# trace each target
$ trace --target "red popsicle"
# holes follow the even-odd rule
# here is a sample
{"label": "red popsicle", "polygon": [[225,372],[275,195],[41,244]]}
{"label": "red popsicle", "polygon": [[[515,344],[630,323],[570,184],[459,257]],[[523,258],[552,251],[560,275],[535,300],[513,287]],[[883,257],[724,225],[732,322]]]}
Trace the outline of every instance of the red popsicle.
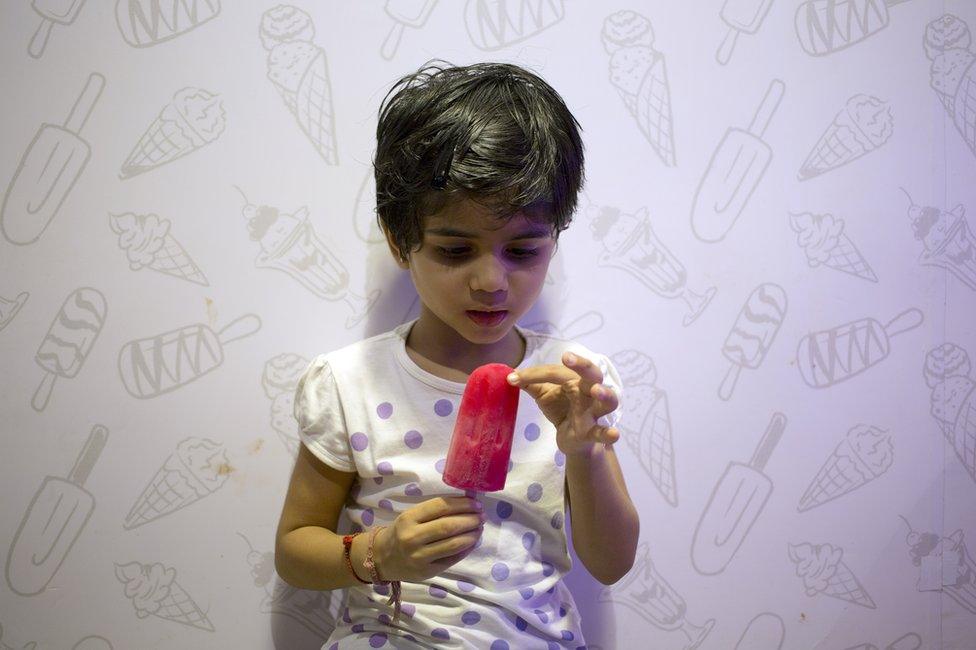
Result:
{"label": "red popsicle", "polygon": [[502,363],[490,363],[476,368],[469,377],[462,398],[443,473],[443,481],[448,485],[459,489],[485,492],[503,490],[506,481],[519,398],[520,389],[507,383],[506,378],[514,369]]}

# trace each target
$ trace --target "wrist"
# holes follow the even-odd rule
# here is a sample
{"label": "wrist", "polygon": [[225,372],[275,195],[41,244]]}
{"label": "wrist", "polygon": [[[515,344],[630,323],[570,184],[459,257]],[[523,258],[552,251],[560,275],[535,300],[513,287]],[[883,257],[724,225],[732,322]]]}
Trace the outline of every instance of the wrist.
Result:
{"label": "wrist", "polygon": [[605,450],[605,444],[600,441],[595,443],[588,443],[570,451],[565,453],[568,462],[588,462],[597,458],[603,454]]}

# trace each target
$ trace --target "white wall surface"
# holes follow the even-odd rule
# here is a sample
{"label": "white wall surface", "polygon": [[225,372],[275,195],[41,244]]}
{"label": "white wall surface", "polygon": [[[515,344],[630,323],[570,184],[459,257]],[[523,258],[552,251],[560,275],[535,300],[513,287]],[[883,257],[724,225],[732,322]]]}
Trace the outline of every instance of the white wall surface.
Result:
{"label": "white wall surface", "polygon": [[[374,223],[370,164],[378,103],[396,78],[434,57],[461,64],[494,59],[528,65],[560,91],[584,128],[588,181],[573,226],[563,234],[541,301],[520,324],[568,336],[612,357],[626,384],[619,456],[641,518],[641,550],[631,574],[606,590],[577,562],[570,578],[591,648],[850,649],[976,648],[976,512],[976,370],[976,261],[971,226],[976,208],[976,59],[976,4],[970,1],[792,0],[358,2],[295,0],[315,26],[282,49],[260,25],[275,2],[216,0],[27,0],[0,4],[0,187],[4,187],[0,244],[0,547],[6,576],[0,583],[0,648],[317,648],[330,631],[341,594],[296,591],[276,578],[272,558],[274,531],[299,439],[290,406],[295,382],[312,356],[388,330],[420,313],[409,278],[395,267]],[[249,227],[276,211],[282,236],[304,228],[325,266],[303,270],[268,255],[274,233],[253,240]],[[724,64],[717,52],[730,31],[738,40]],[[746,468],[768,429],[766,454]],[[176,22],[152,28],[153,11]]]}

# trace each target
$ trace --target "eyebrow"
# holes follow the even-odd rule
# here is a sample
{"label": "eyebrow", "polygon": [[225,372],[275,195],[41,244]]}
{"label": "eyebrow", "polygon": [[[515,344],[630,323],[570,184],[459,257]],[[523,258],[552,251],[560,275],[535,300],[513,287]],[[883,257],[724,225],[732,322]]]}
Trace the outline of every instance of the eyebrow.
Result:
{"label": "eyebrow", "polygon": [[[425,233],[450,237],[473,238],[477,238],[477,234],[449,227],[427,228]],[[551,234],[549,230],[542,227],[525,230],[512,237],[513,240],[543,238],[548,238]]]}

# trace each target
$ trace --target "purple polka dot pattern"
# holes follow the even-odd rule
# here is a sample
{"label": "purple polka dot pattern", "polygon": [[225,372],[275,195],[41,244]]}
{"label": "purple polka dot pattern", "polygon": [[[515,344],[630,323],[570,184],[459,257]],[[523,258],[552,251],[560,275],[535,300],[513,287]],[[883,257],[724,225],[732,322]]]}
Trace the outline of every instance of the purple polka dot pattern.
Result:
{"label": "purple polka dot pattern", "polygon": [[434,628],[431,632],[431,636],[443,640],[449,640],[450,636],[449,631],[443,628]]}
{"label": "purple polka dot pattern", "polygon": [[386,419],[390,418],[393,412],[393,405],[388,402],[383,402],[377,406],[376,411],[378,416],[382,419]]}
{"label": "purple polka dot pattern", "polygon": [[356,451],[364,451],[368,445],[368,437],[363,432],[354,432],[350,438],[351,447]]}
{"label": "purple polka dot pattern", "polygon": [[560,645],[552,641],[548,641],[547,644],[547,650],[560,650]]}
{"label": "purple polka dot pattern", "polygon": [[374,514],[372,510],[368,508],[363,511],[361,516],[362,522],[365,526],[372,526],[374,519]]}
{"label": "purple polka dot pattern", "polygon": [[409,603],[402,603],[401,608],[401,613],[406,616],[411,618],[415,615],[416,611],[416,606]]}
{"label": "purple polka dot pattern", "polygon": [[552,517],[551,521],[551,525],[554,529],[558,530],[562,528],[563,524],[563,518],[564,516],[562,512],[556,512]]}
{"label": "purple polka dot pattern", "polygon": [[522,537],[522,541],[523,547],[527,550],[531,550],[535,542],[535,534],[532,532],[525,532]]}
{"label": "purple polka dot pattern", "polygon": [[372,479],[376,485],[381,485],[383,482],[383,477],[381,476],[379,477],[373,477],[373,479]]}
{"label": "purple polka dot pattern", "polygon": [[520,617],[516,617],[516,626],[520,631],[524,631],[527,628],[528,624],[526,620]]}
{"label": "purple polka dot pattern", "polygon": [[511,650],[509,645],[506,641],[499,639],[494,640],[490,646],[490,650]]}
{"label": "purple polka dot pattern", "polygon": [[519,592],[523,600],[527,600],[531,599],[534,595],[534,590],[529,587],[524,588],[519,588]]}
{"label": "purple polka dot pattern", "polygon": [[446,457],[438,460],[435,464],[435,468],[438,473],[443,474],[446,463]]}
{"label": "purple polka dot pattern", "polygon": [[543,561],[542,563],[543,571],[543,575],[547,577],[551,575],[554,571],[554,567],[551,563]]}
{"label": "purple polka dot pattern", "polygon": [[389,625],[391,621],[391,620],[390,616],[384,613],[382,613],[378,616],[377,620],[381,623],[385,625]]}
{"label": "purple polka dot pattern", "polygon": [[364,630],[364,624],[357,624],[352,626],[351,630],[355,633],[362,633]]}
{"label": "purple polka dot pattern", "polygon": [[560,604],[559,613],[560,617],[565,617],[569,609],[569,607],[568,603],[562,603]]}
{"label": "purple polka dot pattern", "polygon": [[509,577],[510,571],[508,566],[504,562],[499,562],[494,564],[491,570],[492,577],[497,581],[504,581]]}
{"label": "purple polka dot pattern", "polygon": [[496,513],[499,518],[503,519],[507,519],[512,515],[513,509],[512,504],[506,501],[499,501],[496,507]]}
{"label": "purple polka dot pattern", "polygon": [[434,585],[430,585],[428,589],[430,595],[436,598],[445,598],[447,594],[446,590]]}
{"label": "purple polka dot pattern", "polygon": [[411,449],[418,449],[423,443],[423,437],[417,430],[409,430],[404,436],[404,444]]}
{"label": "purple polka dot pattern", "polygon": [[539,483],[533,483],[528,486],[527,491],[527,498],[532,502],[536,502],[540,500],[542,496],[543,492],[543,486]]}
{"label": "purple polka dot pattern", "polygon": [[349,615],[349,609],[350,608],[346,607],[343,612],[342,619],[347,624],[351,623],[351,619]]}
{"label": "purple polka dot pattern", "polygon": [[457,583],[458,589],[463,592],[468,593],[472,592],[475,588],[475,584],[462,580],[458,580]]}
{"label": "purple polka dot pattern", "polygon": [[552,587],[545,592],[550,595],[554,593],[555,586]]}
{"label": "purple polka dot pattern", "polygon": [[394,471],[391,463],[387,461],[382,461],[377,465],[377,469],[381,475],[393,475]]}
{"label": "purple polka dot pattern", "polygon": [[558,450],[555,453],[554,458],[555,464],[560,467],[564,466],[565,460],[565,454]]}
{"label": "purple polka dot pattern", "polygon": [[568,630],[564,630],[560,632],[563,639],[564,640],[570,641],[574,639],[574,634],[570,631]]}
{"label": "purple polka dot pattern", "polygon": [[454,408],[452,402],[447,399],[439,399],[434,406],[434,411],[438,416],[445,417],[451,414]]}
{"label": "purple polka dot pattern", "polygon": [[371,635],[369,640],[370,646],[374,648],[378,648],[383,647],[386,643],[387,639],[387,635],[384,633],[376,633]]}
{"label": "purple polka dot pattern", "polygon": [[541,623],[546,624],[548,623],[548,615],[543,610],[537,609],[532,611],[539,619]]}
{"label": "purple polka dot pattern", "polygon": [[409,483],[405,488],[405,494],[409,496],[422,496],[423,493],[419,486],[415,483]]}
{"label": "purple polka dot pattern", "polygon": [[386,596],[390,595],[390,588],[386,585],[381,585],[374,584],[373,589],[374,593]]}
{"label": "purple polka dot pattern", "polygon": [[481,615],[474,611],[466,611],[461,617],[462,622],[467,625],[476,625],[481,619]]}
{"label": "purple polka dot pattern", "polygon": [[524,431],[524,436],[528,441],[533,441],[539,438],[540,434],[540,429],[538,425],[534,423],[529,423],[531,424],[527,425]]}
{"label": "purple polka dot pattern", "polygon": [[330,646],[329,645],[329,650],[338,650],[339,646],[337,641]]}
{"label": "purple polka dot pattern", "polygon": [[378,502],[378,506],[382,509],[386,510],[391,511],[393,510],[393,506],[390,500],[386,499],[382,499]]}

